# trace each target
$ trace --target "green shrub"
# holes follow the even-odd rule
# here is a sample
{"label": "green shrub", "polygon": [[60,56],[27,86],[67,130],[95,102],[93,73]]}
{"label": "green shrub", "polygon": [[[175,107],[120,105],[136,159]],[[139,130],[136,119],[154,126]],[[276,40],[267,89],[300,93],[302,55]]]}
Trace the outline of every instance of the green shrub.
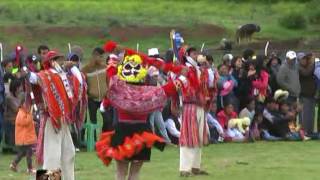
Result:
{"label": "green shrub", "polygon": [[287,14],[281,17],[279,20],[280,25],[286,28],[291,29],[304,29],[306,27],[307,23],[306,19],[302,14],[296,13],[289,13],[291,14]]}
{"label": "green shrub", "polygon": [[320,11],[314,11],[310,13],[308,18],[310,23],[315,24],[320,24]]}

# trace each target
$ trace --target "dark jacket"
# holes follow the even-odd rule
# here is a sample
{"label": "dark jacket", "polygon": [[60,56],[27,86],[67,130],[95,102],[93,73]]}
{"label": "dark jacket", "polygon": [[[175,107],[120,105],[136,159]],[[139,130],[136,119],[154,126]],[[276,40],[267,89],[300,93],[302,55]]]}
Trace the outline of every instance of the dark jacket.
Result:
{"label": "dark jacket", "polygon": [[314,74],[313,75],[314,69],[314,63],[311,64],[306,66],[300,66],[299,69],[299,76],[301,87],[301,91],[300,96],[305,97],[314,97],[314,96],[316,92],[316,82]]}

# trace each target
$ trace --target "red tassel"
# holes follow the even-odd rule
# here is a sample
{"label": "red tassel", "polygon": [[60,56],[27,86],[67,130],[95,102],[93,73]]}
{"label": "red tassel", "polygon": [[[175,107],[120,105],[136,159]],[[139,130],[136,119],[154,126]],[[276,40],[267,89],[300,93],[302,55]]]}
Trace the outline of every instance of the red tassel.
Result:
{"label": "red tassel", "polygon": [[113,52],[116,47],[117,47],[117,43],[113,41],[107,41],[104,45],[104,49],[105,51],[110,53]]}
{"label": "red tassel", "polygon": [[125,51],[126,51],[126,55],[131,55],[138,54],[136,51],[128,48],[126,48]]}

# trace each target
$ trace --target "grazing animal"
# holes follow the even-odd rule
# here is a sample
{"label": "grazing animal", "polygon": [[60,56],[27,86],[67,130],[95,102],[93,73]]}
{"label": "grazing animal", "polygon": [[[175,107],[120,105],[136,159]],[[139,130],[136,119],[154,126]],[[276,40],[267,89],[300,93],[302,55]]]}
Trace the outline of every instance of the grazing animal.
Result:
{"label": "grazing animal", "polygon": [[249,42],[251,41],[252,35],[256,32],[260,32],[261,29],[259,25],[255,24],[244,24],[246,25],[239,26],[236,32],[236,41],[239,45],[241,41],[241,40],[245,39]]}

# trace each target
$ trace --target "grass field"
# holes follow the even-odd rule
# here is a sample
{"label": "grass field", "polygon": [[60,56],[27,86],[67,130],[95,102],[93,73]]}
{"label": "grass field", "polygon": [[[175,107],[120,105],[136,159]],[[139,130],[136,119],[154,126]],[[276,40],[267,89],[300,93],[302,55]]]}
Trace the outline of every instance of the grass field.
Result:
{"label": "grass field", "polygon": [[[210,176],[204,177],[192,177],[186,179],[203,180],[210,180],[214,179],[223,180],[256,180],[260,179],[267,180],[318,180],[320,167],[319,158],[319,141],[311,141],[309,142],[259,142],[251,144],[224,144],[214,145],[204,148],[203,155],[203,166],[210,174]],[[177,148],[169,147],[162,153],[157,150],[153,150],[152,162],[144,164],[141,176],[141,180],[181,180],[185,179],[178,176],[179,152]],[[114,179],[114,163],[109,167],[104,167],[94,153],[81,152],[76,155],[76,180],[110,180]],[[14,173],[8,170],[9,163],[13,157],[12,155],[1,155],[0,160],[0,180],[17,180],[32,179],[22,172]],[[25,161],[21,162],[21,169],[25,170]]]}

